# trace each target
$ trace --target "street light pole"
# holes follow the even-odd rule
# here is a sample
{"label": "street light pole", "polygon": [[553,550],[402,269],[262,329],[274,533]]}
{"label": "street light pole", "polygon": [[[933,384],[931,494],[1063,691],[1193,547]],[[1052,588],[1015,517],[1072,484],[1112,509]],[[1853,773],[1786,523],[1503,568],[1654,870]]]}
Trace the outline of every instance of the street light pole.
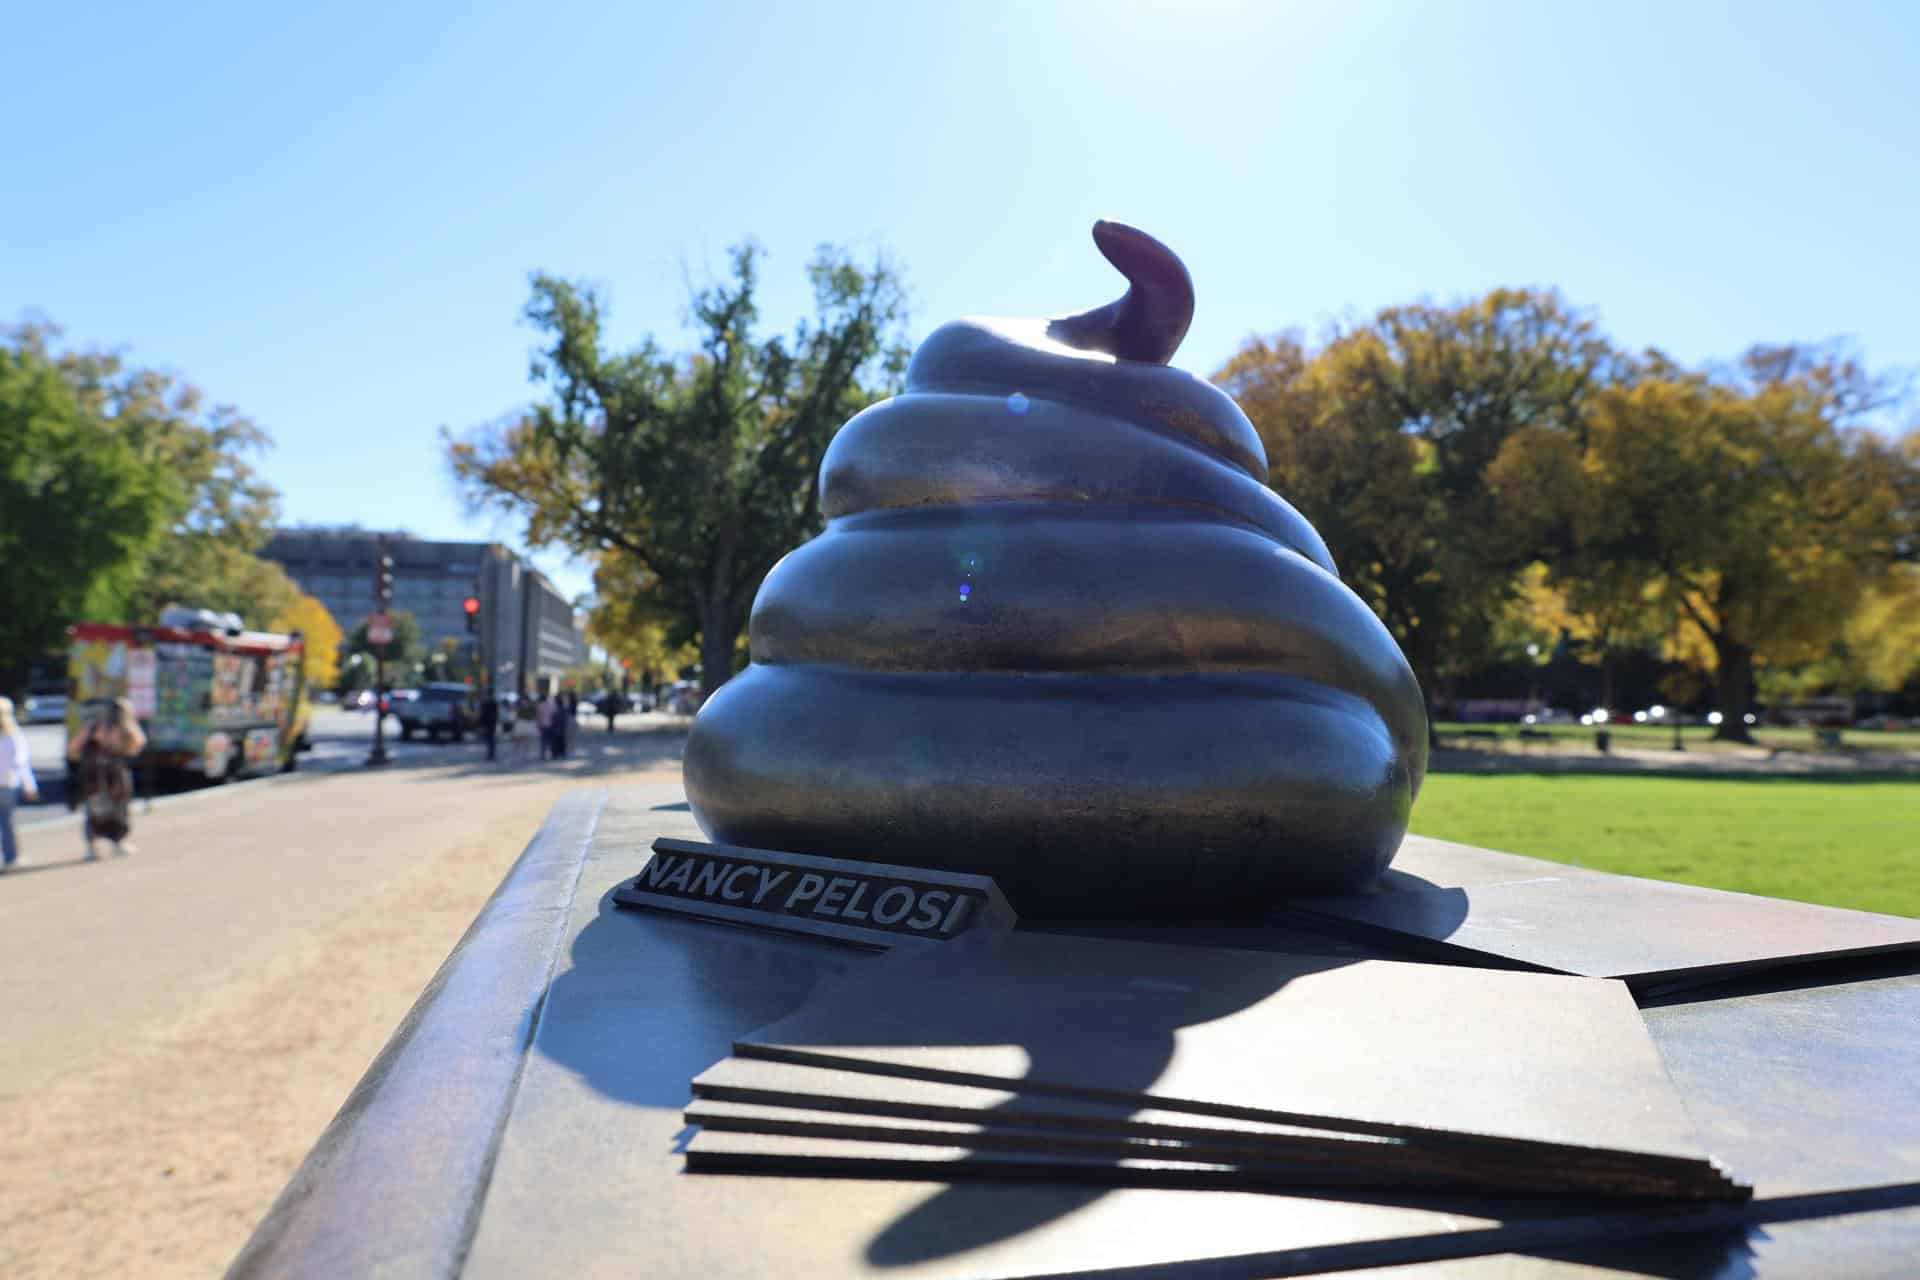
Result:
{"label": "street light pole", "polygon": [[386,535],[378,537],[376,553],[374,592],[380,636],[376,641],[373,624],[370,619],[368,640],[375,653],[376,665],[375,698],[375,731],[373,745],[366,763],[370,766],[381,766],[389,761],[384,741],[385,693],[384,661],[388,644],[391,640],[389,609],[393,596],[393,561],[388,552]]}
{"label": "street light pole", "polygon": [[386,713],[384,669],[384,645],[376,648],[375,711],[375,731],[373,744],[367,762],[371,766],[385,765],[389,758],[384,743],[384,721]]}

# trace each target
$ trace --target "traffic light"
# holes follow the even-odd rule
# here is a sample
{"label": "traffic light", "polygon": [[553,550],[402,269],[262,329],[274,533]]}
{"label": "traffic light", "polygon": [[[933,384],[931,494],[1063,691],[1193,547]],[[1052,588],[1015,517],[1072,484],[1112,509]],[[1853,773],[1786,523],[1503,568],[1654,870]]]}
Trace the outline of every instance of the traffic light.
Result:
{"label": "traffic light", "polygon": [[381,553],[377,556],[375,567],[374,597],[383,610],[392,603],[393,596],[393,576],[394,562],[391,556],[385,554],[383,542]]}
{"label": "traffic light", "polygon": [[463,603],[467,632],[476,634],[479,630],[480,601],[476,596],[468,596]]}

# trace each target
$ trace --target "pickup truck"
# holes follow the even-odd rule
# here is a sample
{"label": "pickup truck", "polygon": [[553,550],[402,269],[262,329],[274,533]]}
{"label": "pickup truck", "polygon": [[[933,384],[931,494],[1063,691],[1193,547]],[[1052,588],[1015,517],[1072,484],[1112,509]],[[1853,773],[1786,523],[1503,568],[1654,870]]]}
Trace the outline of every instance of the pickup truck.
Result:
{"label": "pickup truck", "polygon": [[423,732],[433,741],[445,736],[457,741],[478,725],[478,709],[473,690],[462,683],[427,683],[416,690],[410,699],[393,701],[393,713],[399,722],[402,740],[409,740],[418,732]]}

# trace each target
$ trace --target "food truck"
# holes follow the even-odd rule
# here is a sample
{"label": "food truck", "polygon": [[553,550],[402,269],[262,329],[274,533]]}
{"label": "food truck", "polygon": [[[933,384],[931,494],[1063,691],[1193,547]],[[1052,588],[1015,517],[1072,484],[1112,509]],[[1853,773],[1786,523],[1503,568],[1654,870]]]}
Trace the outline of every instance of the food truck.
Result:
{"label": "food truck", "polygon": [[67,730],[69,742],[118,697],[129,698],[149,740],[139,765],[160,772],[189,774],[213,781],[275,770],[292,771],[304,746],[310,712],[304,678],[303,637],[243,630],[237,618],[187,610],[167,610],[158,626],[79,623],[70,630]]}

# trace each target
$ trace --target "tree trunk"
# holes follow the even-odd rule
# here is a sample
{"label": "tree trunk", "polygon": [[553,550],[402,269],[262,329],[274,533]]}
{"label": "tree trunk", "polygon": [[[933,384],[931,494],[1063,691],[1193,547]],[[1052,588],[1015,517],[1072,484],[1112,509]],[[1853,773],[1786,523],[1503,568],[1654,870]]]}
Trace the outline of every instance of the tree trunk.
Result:
{"label": "tree trunk", "polygon": [[1749,648],[1733,642],[1715,639],[1717,700],[1722,719],[1713,736],[1714,740],[1752,744],[1754,739],[1745,718],[1749,708],[1749,689],[1751,684],[1753,651]]}
{"label": "tree trunk", "polygon": [[701,622],[700,643],[702,702],[707,699],[731,678],[738,636],[743,619],[723,601],[709,601],[700,611]]}

